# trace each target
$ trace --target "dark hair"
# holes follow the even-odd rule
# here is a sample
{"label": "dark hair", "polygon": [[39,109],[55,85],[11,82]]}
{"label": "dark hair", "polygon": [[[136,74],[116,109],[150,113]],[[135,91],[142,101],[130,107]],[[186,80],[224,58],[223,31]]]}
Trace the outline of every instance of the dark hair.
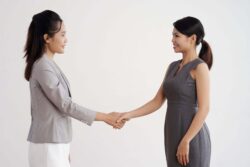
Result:
{"label": "dark hair", "polygon": [[181,33],[188,36],[189,37],[194,34],[197,36],[196,41],[196,46],[201,43],[202,45],[201,49],[199,53],[199,57],[206,62],[209,68],[210,69],[211,69],[213,61],[213,57],[211,48],[209,44],[204,39],[205,34],[203,26],[200,21],[196,18],[188,16],[176,21],[176,22],[173,23],[174,27]]}
{"label": "dark hair", "polygon": [[42,12],[34,15],[31,22],[29,26],[26,43],[24,49],[25,53],[24,58],[26,58],[26,64],[25,71],[24,75],[26,80],[29,81],[32,71],[32,69],[34,62],[42,56],[45,50],[45,46],[44,35],[48,34],[49,37],[53,37],[55,33],[57,33],[61,28],[62,20],[58,14],[54,12],[49,10],[46,10]]}

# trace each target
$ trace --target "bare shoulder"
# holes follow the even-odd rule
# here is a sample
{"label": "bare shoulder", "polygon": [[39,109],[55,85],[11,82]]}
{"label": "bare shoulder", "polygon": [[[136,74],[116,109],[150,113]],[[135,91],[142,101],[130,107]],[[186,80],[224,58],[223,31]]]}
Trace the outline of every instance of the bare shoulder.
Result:
{"label": "bare shoulder", "polygon": [[208,66],[205,62],[201,62],[203,63],[198,64],[195,69],[191,71],[191,75],[195,80],[199,78],[208,76],[209,74],[209,70]]}
{"label": "bare shoulder", "polygon": [[204,74],[209,72],[209,70],[207,64],[208,63],[203,62],[201,63],[200,63],[192,70],[190,72],[191,77],[195,80],[196,80],[198,74],[199,75],[204,75]]}
{"label": "bare shoulder", "polygon": [[208,65],[204,62],[199,64],[198,64],[195,70],[195,77],[196,79],[200,79],[205,77],[206,79],[209,75],[209,70]]}
{"label": "bare shoulder", "polygon": [[197,74],[198,73],[209,72],[209,70],[208,65],[204,62],[199,64],[198,64],[195,70]]}

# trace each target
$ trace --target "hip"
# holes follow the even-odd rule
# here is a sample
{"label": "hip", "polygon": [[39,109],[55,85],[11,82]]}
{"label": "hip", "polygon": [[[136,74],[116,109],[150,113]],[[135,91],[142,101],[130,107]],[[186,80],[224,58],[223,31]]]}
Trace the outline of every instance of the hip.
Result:
{"label": "hip", "polygon": [[34,143],[30,142],[28,151],[29,165],[31,167],[70,167],[69,159],[70,147],[70,143]]}

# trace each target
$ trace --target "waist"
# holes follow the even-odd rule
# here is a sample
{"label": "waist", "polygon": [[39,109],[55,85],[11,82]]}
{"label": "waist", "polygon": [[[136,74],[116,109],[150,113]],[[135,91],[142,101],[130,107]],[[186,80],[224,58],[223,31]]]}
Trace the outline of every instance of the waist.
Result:
{"label": "waist", "polygon": [[198,107],[198,104],[196,103],[191,103],[180,101],[167,101],[167,104],[170,105],[182,105],[191,107],[196,108]]}
{"label": "waist", "polygon": [[35,143],[67,143],[71,141],[72,139],[72,130],[71,119],[62,119],[59,117],[56,118],[58,119],[51,118],[46,121],[42,119],[33,119],[31,122],[30,128],[28,136],[28,141]]}

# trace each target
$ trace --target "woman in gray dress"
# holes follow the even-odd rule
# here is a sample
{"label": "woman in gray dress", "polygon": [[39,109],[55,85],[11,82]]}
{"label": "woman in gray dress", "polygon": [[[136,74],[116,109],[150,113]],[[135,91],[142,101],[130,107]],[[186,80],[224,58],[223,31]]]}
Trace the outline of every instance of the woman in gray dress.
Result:
{"label": "woman in gray dress", "polygon": [[[173,36],[172,38],[173,48],[176,53],[182,53],[182,59],[172,62],[169,66],[163,81],[155,97],[151,100],[139,108],[123,114],[117,122],[128,120],[132,118],[143,116],[152,113],[160,108],[167,98],[167,109],[164,133],[165,131],[165,150],[168,167],[178,167],[182,166],[197,167],[210,167],[211,145],[209,131],[206,125],[205,120],[209,111],[209,98],[210,94],[209,77],[209,69],[211,68],[213,59],[211,49],[208,43],[204,39],[205,34],[204,29],[201,23],[197,18],[191,17],[186,17],[178,20],[174,23]],[[199,44],[201,44],[201,49],[198,55],[196,49]]]}

